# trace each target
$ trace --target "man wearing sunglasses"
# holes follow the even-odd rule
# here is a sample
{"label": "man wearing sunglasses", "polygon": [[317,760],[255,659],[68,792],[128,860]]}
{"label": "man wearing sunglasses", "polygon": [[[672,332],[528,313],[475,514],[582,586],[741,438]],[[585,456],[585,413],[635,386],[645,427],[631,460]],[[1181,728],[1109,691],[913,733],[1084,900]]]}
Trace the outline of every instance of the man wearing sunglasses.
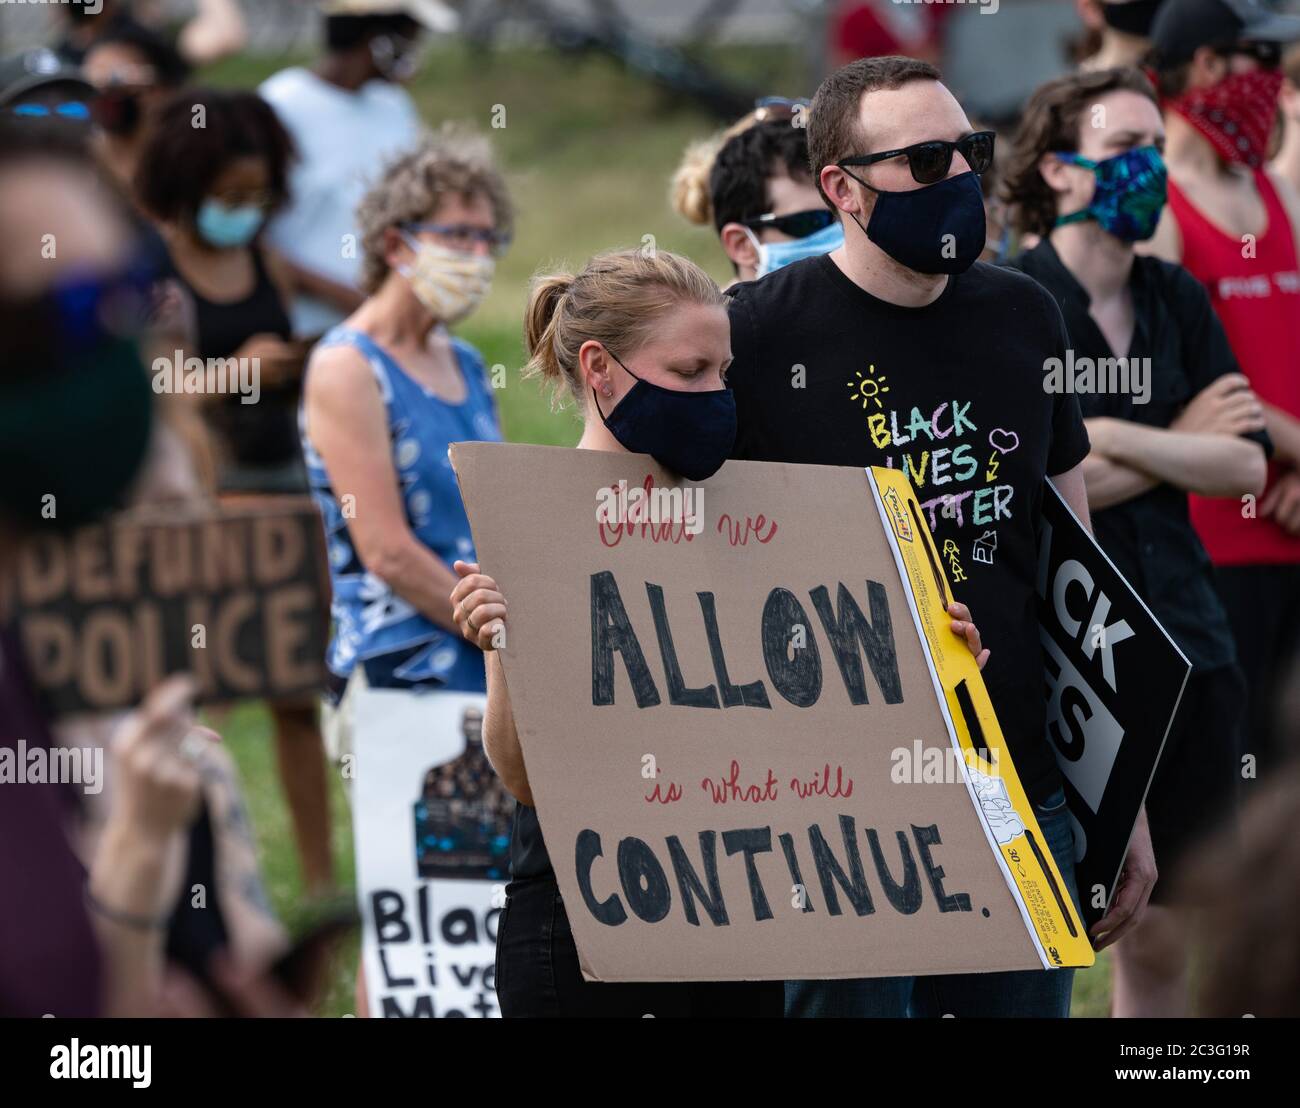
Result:
{"label": "man wearing sunglasses", "polygon": [[[910,474],[957,600],[967,604],[991,652],[983,674],[1018,774],[1070,894],[1075,896],[1072,834],[1061,779],[1046,735],[1043,666],[1036,613],[1037,519],[1049,475],[1082,521],[1089,519],[1081,464],[1090,449],[1076,396],[1045,390],[1046,362],[1065,356],[1067,341],[1060,310],[1045,289],[1024,276],[975,261],[985,246],[986,226],[979,176],[992,165],[993,134],[975,131],[933,66],[909,57],[874,57],[850,63],[824,80],[809,112],[808,141],[814,180],[844,229],[844,245],[826,255],[805,259],[731,291],[733,362],[728,374],[739,412],[736,457],[844,466],[888,465]],[[1067,1016],[1073,971],[1059,970],[787,983],[788,1016]],[[1149,890],[1155,876],[1148,841],[1142,837],[1128,860],[1137,888]],[[1146,899],[1141,895],[1103,922],[1110,931],[1124,928]]]}
{"label": "man wearing sunglasses", "polygon": [[1246,790],[1298,748],[1281,721],[1281,702],[1291,668],[1300,660],[1300,263],[1300,201],[1288,183],[1265,166],[1283,79],[1279,67],[1283,44],[1300,39],[1300,18],[1280,16],[1246,0],[1166,0],[1152,28],[1153,61],[1166,115],[1169,200],[1150,252],[1183,265],[1205,285],[1243,374],[1263,404],[1267,431],[1275,447],[1263,496],[1243,503],[1191,497],[1191,518],[1216,568],[1215,581],[1230,620],[1247,686],[1245,750],[1252,758],[1242,771]]}

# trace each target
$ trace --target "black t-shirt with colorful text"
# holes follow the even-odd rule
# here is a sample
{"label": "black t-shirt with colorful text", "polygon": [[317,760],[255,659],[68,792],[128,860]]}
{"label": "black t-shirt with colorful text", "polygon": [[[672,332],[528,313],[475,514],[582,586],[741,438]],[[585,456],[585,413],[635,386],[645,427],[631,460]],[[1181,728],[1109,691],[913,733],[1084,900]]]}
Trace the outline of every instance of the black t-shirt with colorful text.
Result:
{"label": "black t-shirt with colorful text", "polygon": [[800,261],[729,290],[733,361],[727,375],[739,412],[736,458],[794,463],[902,468],[912,479],[956,598],[967,604],[991,655],[983,675],[1013,759],[1030,798],[1039,803],[1061,784],[1045,729],[1045,697],[1035,591],[1038,525],[1045,478],[1074,468],[1090,449],[1077,399],[1044,390],[1045,361],[1065,356],[1066,334],[1059,307],[1047,291],[1023,275],[980,263],[950,279],[939,298],[921,309],[896,306],[872,296],[847,277],[827,255]]}

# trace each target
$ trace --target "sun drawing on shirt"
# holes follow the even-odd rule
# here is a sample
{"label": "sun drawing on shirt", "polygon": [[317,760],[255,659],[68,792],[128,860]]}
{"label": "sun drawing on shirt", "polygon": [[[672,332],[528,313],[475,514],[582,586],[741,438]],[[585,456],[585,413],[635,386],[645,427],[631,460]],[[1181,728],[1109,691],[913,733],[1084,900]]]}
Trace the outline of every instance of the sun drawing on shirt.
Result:
{"label": "sun drawing on shirt", "polygon": [[864,376],[860,371],[855,371],[855,379],[847,382],[848,386],[853,392],[852,399],[861,399],[863,410],[873,403],[878,410],[883,410],[883,405],[880,399],[880,395],[891,391],[886,383],[888,376],[882,373],[877,377],[874,364],[870,364],[868,368],[868,376]]}

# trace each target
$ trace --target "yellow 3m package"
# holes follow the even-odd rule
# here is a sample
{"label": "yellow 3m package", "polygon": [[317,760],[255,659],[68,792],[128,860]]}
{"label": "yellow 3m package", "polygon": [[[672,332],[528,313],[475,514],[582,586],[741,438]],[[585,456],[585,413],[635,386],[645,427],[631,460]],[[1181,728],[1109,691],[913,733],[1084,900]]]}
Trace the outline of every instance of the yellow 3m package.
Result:
{"label": "yellow 3m package", "polygon": [[[1017,774],[977,664],[964,642],[952,633],[947,606],[952,596],[937,549],[908,477],[899,470],[874,466],[865,471],[908,594],[912,617],[925,644],[930,672],[941,702],[951,740],[972,801],[1027,928],[1034,939],[1045,968],[1084,967],[1094,964],[1093,949]],[[1035,687],[1025,689],[1025,695],[1042,695]],[[981,613],[971,612],[978,626]]]}

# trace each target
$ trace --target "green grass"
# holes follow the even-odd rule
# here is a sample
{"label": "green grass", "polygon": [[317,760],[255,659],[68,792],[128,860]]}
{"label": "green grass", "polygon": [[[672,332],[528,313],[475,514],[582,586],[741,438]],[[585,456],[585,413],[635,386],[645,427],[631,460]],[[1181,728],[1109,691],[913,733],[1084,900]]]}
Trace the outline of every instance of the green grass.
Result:
{"label": "green grass", "polygon": [[[238,766],[257,845],[263,879],[274,910],[292,935],[311,923],[313,906],[304,895],[290,820],[278,777],[269,713],[261,703],[244,703],[234,709],[220,724],[224,744]],[[350,895],[355,888],[355,870],[350,813],[340,773],[330,773],[335,871],[340,889]],[[354,983],[359,941],[355,936],[338,952],[327,991],[319,1007],[319,1015],[337,1016],[354,1012]]]}
{"label": "green grass", "polygon": [[[567,58],[549,51],[521,48],[481,57],[458,44],[434,52],[411,90],[428,124],[463,120],[491,135],[517,207],[515,244],[500,264],[492,294],[458,332],[481,351],[488,365],[505,366],[507,386],[498,392],[505,435],[515,441],[571,446],[581,430],[570,410],[554,414],[538,382],[519,378],[524,361],[521,326],[529,279],[535,272],[577,267],[599,250],[642,245],[651,234],[657,247],[690,255],[722,283],[731,278],[730,268],[711,230],[689,226],[670,209],[667,187],[686,143],[714,132],[717,122],[675,102],[605,58]],[[275,769],[269,717],[259,704],[235,710],[223,726],[226,742],[241,769],[271,902],[290,926],[307,917],[289,821]],[[768,92],[796,95],[812,91],[800,87],[795,50],[729,49],[717,51],[720,66]],[[1106,1016],[1109,1001],[1108,964],[1104,956],[1093,969],[1076,975],[1074,1015]],[[336,865],[344,889],[353,888],[354,872],[349,812],[340,779],[332,782]],[[284,63],[243,57],[224,63],[203,75],[209,83],[252,88]],[[320,1015],[352,1013],[356,945],[342,953]],[[505,127],[492,128],[495,105],[505,106]]]}

